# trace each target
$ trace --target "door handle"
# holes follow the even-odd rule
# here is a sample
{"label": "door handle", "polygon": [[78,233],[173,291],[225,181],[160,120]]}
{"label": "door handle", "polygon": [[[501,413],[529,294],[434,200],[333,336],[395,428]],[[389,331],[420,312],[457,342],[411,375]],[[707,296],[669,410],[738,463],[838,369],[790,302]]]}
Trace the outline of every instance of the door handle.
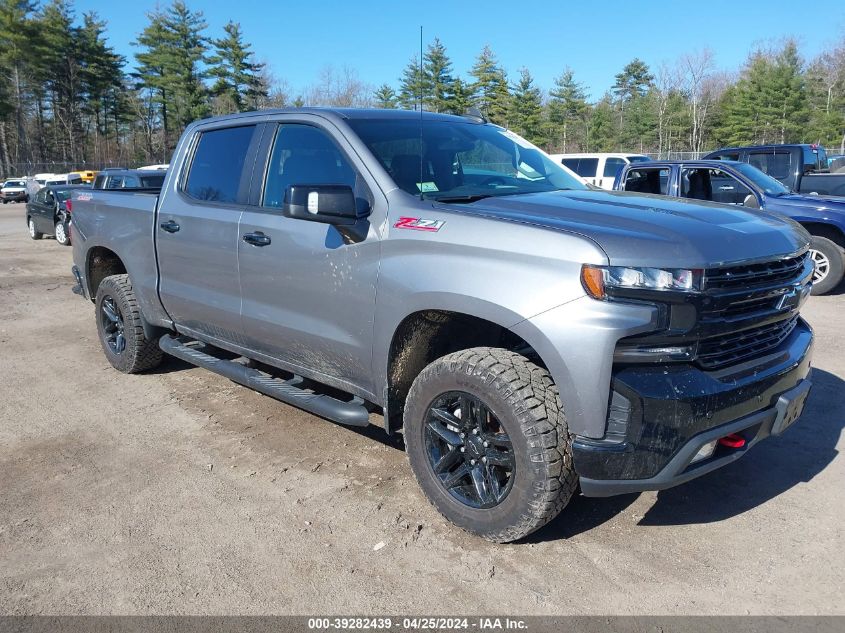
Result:
{"label": "door handle", "polygon": [[167,221],[160,224],[160,228],[169,233],[174,233],[180,231],[180,225],[172,219]]}
{"label": "door handle", "polygon": [[271,237],[267,235],[260,231],[257,232],[245,234],[242,238],[244,242],[256,246],[262,247],[271,244]]}
{"label": "door handle", "polygon": [[717,188],[721,191],[733,191],[735,187],[731,186],[720,186]]}

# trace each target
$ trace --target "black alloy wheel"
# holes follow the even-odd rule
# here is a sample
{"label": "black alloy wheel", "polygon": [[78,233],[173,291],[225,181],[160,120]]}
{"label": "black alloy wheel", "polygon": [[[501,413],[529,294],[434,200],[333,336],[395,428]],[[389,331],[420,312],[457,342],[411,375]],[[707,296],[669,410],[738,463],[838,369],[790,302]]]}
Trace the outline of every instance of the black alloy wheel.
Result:
{"label": "black alloy wheel", "polygon": [[124,332],[124,323],[123,316],[112,297],[107,295],[103,299],[101,303],[100,317],[105,337],[105,341],[112,352],[117,355],[122,354],[126,347],[126,340]]}
{"label": "black alloy wheel", "polygon": [[501,424],[486,404],[476,397],[461,391],[450,391],[439,396],[429,405],[425,431],[425,448],[429,464],[442,487],[453,497],[464,505],[478,509],[487,509],[498,505],[506,498],[512,486],[516,469],[516,461],[511,440]]}

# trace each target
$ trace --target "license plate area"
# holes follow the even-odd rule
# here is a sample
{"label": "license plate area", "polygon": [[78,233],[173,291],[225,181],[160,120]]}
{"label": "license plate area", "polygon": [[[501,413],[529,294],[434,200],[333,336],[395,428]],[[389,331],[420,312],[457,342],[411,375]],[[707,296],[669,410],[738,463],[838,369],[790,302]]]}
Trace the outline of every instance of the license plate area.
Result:
{"label": "license plate area", "polygon": [[799,385],[779,397],[776,407],[777,414],[772,426],[772,435],[780,435],[796,421],[802,413],[808,396],[810,391],[811,384],[809,380],[803,380]]}

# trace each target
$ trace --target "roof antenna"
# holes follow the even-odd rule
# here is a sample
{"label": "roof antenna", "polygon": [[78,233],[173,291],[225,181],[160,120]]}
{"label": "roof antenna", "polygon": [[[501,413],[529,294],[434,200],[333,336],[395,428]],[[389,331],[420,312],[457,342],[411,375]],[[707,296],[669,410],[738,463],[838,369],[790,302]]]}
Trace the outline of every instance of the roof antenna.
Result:
{"label": "roof antenna", "polygon": [[419,184],[420,194],[420,200],[424,201],[423,188],[424,179],[423,136],[423,26],[420,24],[420,49],[419,68],[418,81],[419,109],[420,117],[419,121],[420,143],[420,180]]}

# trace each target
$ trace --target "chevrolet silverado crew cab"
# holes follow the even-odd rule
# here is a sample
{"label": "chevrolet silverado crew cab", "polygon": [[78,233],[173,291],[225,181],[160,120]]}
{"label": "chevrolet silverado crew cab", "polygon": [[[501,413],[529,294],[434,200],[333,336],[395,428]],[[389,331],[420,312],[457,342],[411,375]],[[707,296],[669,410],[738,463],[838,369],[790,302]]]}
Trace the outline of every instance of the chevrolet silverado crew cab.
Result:
{"label": "chevrolet silverado crew cab", "polygon": [[667,488],[725,466],[770,435],[779,435],[799,417],[810,388],[811,329],[798,313],[814,274],[807,233],[791,220],[763,212],[656,196],[592,190],[521,137],[477,118],[386,110],[294,109],[240,114],[191,123],[178,144],[160,193],[92,189],[74,193],[72,235],[76,292],[94,301],[96,326],[104,353],[115,369],[130,373],[156,368],[165,352],[338,423],[356,426],[382,422],[387,432],[402,432],[412,471],[428,499],[450,522],[490,540],[504,542],[522,538],[557,515],[576,492],[598,496]]}

